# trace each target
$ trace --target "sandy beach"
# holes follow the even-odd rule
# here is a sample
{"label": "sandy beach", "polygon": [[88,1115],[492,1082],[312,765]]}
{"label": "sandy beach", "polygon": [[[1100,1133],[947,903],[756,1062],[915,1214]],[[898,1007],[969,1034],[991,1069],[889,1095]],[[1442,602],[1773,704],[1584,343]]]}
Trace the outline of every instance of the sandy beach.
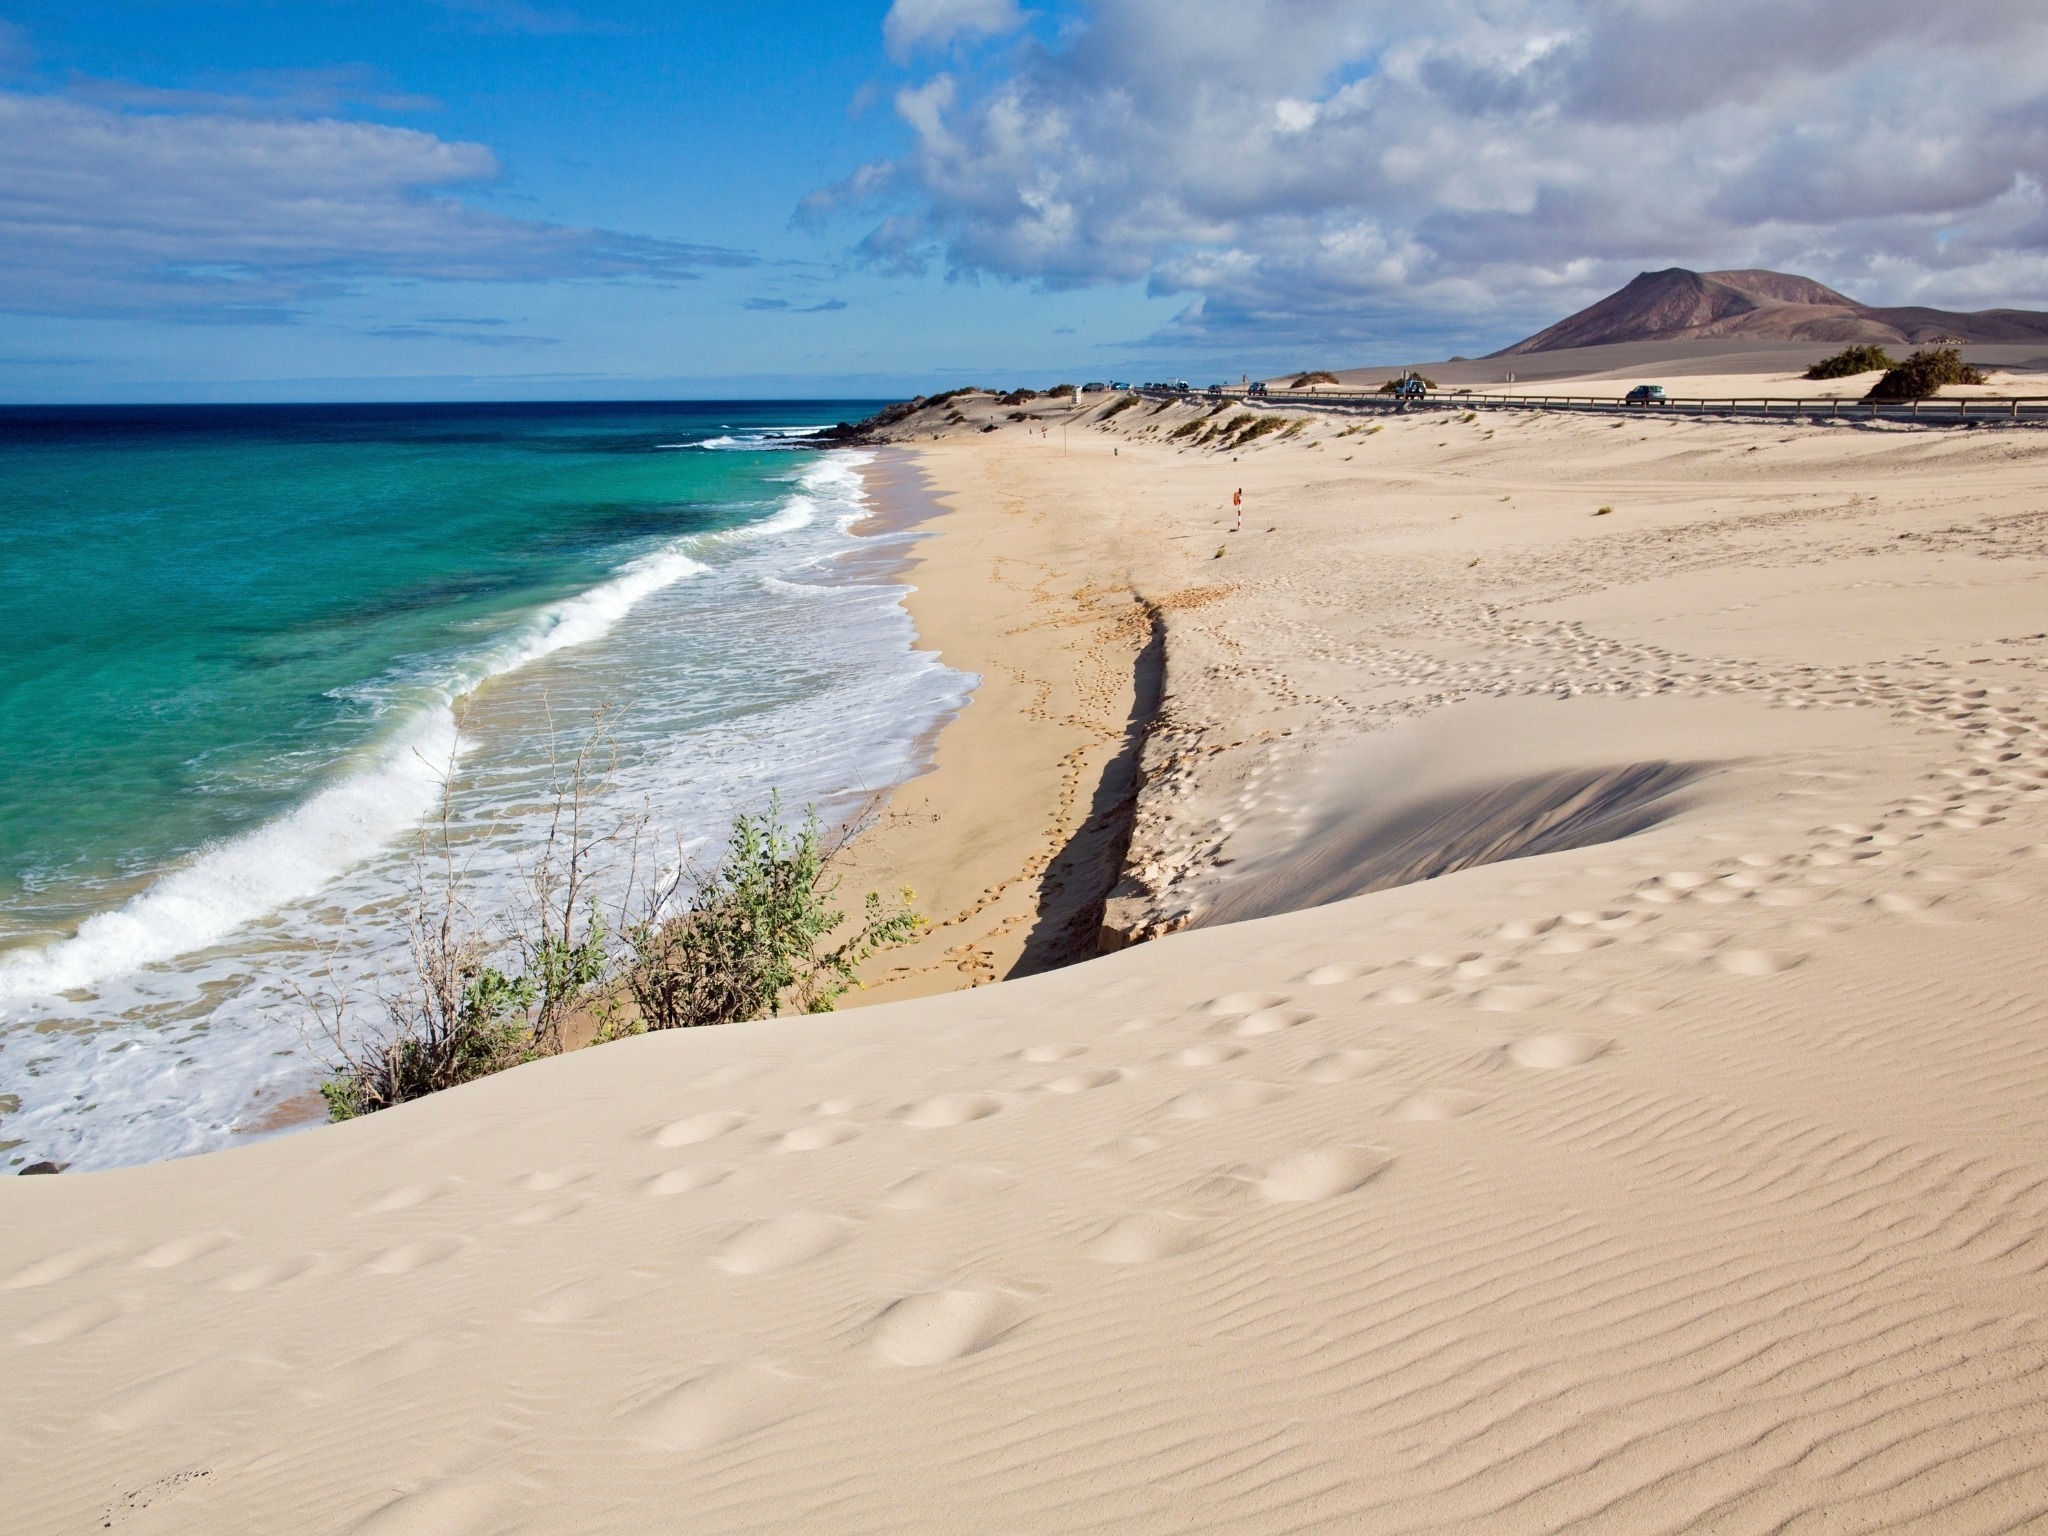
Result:
{"label": "sandy beach", "polygon": [[2048,880],[2048,432],[1430,411],[1375,420],[1111,402],[957,402],[895,428],[878,468],[932,499],[908,573],[921,641],[983,682],[856,856],[852,884],[913,885],[934,928],[843,1013],[643,1037],[547,1060],[366,1119],[176,1163],[0,1183],[0,1371],[11,1386],[0,1468],[12,1530],[464,1536],[567,1532],[2001,1531],[2048,1518],[2048,971],[2039,915]]}

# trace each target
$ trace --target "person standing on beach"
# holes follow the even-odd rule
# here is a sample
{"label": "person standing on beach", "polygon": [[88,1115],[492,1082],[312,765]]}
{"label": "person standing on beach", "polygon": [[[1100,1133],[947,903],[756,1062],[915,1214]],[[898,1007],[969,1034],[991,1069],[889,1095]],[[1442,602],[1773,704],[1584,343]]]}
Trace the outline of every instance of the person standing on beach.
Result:
{"label": "person standing on beach", "polygon": [[1233,532],[1239,532],[1242,528],[1242,504],[1243,492],[1239,487],[1233,494],[1233,505],[1235,518]]}

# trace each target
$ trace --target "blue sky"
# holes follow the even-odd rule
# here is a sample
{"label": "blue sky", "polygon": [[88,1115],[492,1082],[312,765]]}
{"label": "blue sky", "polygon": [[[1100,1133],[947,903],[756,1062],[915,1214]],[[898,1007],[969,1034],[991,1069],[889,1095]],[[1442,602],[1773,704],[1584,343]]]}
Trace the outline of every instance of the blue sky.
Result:
{"label": "blue sky", "polygon": [[332,117],[408,128],[491,151],[497,173],[454,185],[462,202],[506,217],[712,247],[722,254],[682,279],[582,277],[572,257],[536,280],[473,281],[336,273],[338,291],[287,295],[272,314],[184,309],[157,296],[69,306],[74,313],[0,315],[0,390],[8,398],[253,398],[274,395],[574,395],[680,391],[691,394],[887,394],[980,376],[1123,375],[1139,359],[1125,344],[1151,334],[1179,307],[1129,284],[1052,292],[1027,282],[881,272],[851,257],[847,229],[799,224],[804,196],[908,145],[909,133],[888,102],[907,74],[884,50],[885,4],[393,3],[83,3],[11,5],[15,90],[61,96],[128,115],[226,112],[279,119]]}
{"label": "blue sky", "polygon": [[1837,9],[1754,0],[1659,8],[1591,0],[1244,0],[1214,8],[1175,0],[875,0],[827,5],[608,0],[0,0],[0,399],[889,395],[961,383],[1241,373],[1478,353],[1506,344],[1655,266],[1769,266],[1806,273],[1876,303],[2048,304],[2048,14],[2022,0],[1863,0],[1846,34]]}

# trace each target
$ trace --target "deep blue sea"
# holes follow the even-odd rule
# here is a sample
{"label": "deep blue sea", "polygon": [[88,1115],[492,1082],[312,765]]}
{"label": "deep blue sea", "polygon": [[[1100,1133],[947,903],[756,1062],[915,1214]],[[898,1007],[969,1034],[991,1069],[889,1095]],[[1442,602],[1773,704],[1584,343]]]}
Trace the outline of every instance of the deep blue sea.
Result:
{"label": "deep blue sea", "polygon": [[94,1168],[229,1144],[317,1078],[298,991],[316,975],[368,987],[392,961],[410,863],[448,762],[458,763],[458,814],[479,892],[505,897],[533,848],[553,751],[571,747],[599,708],[617,711],[605,814],[645,817],[656,843],[716,841],[734,813],[779,790],[786,804],[835,806],[914,771],[915,744],[972,684],[913,647],[900,584],[873,575],[875,542],[847,531],[867,510],[863,452],[806,448],[816,426],[867,413],[868,402],[0,409],[0,867],[0,1166],[48,1157]]}

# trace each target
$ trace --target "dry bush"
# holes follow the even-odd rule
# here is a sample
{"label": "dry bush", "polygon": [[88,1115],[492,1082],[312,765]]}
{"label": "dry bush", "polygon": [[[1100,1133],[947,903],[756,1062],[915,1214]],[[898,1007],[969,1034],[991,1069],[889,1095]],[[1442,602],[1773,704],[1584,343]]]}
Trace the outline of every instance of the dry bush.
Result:
{"label": "dry bush", "polygon": [[[891,900],[869,891],[853,935],[834,947],[825,942],[848,917],[832,902],[839,883],[831,872],[836,856],[872,818],[861,818],[828,843],[814,814],[794,829],[783,825],[776,802],[764,814],[738,816],[722,859],[713,870],[679,870],[666,887],[652,892],[643,916],[625,931],[634,956],[623,977],[638,1017],[608,1034],[712,1025],[767,1017],[791,1002],[804,1013],[831,1011],[838,997],[857,984],[857,967],[880,950],[912,939],[922,925],[907,888]],[[680,911],[675,909],[685,884],[690,892]]]}
{"label": "dry bush", "polygon": [[381,1027],[358,1027],[345,988],[299,995],[324,1043],[327,1076],[319,1088],[333,1120],[355,1118],[562,1050],[563,1021],[604,986],[611,968],[607,927],[590,893],[595,859],[619,835],[616,827],[599,832],[589,814],[610,762],[612,716],[602,711],[567,764],[554,757],[554,734],[550,727],[552,811],[535,863],[525,871],[525,911],[487,919],[476,911],[474,886],[454,833],[455,750],[440,770],[439,814],[419,835],[406,920],[407,969],[377,991]]}
{"label": "dry bush", "polygon": [[1931,398],[1945,385],[1972,385],[1986,383],[1986,375],[1979,369],[1962,361],[1959,349],[1929,347],[1916,352],[1903,363],[1885,373],[1864,397],[1870,400],[1911,400]]}
{"label": "dry bush", "polygon": [[1825,380],[1852,376],[1873,371],[1887,371],[1900,366],[1882,347],[1875,344],[1855,344],[1810,366],[1802,376],[1808,380]]}

